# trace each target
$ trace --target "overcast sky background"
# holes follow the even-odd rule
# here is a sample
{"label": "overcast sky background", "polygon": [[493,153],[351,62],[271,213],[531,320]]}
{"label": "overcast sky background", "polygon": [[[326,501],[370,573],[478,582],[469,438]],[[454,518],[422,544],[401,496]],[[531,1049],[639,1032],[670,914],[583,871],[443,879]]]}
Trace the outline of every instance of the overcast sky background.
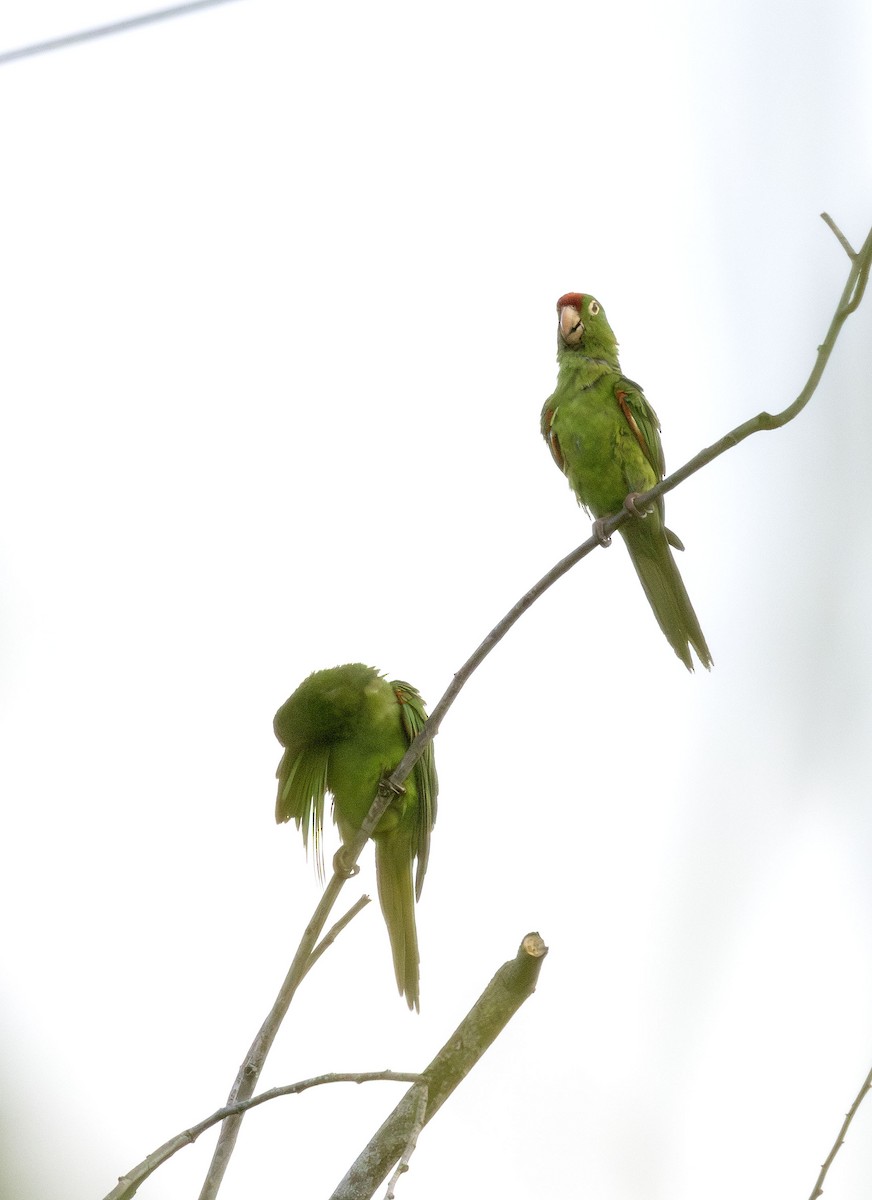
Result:
{"label": "overcast sky background", "polygon": [[[754,413],[789,404],[807,377],[847,276],[848,258],[817,215],[826,208],[858,246],[872,223],[872,11],[864,0],[560,5],[239,2],[1,67],[0,633],[3,1150],[8,1195],[91,1200],[164,1140],[221,1106],[320,893],[295,829],[274,826],[274,710],[310,670],[359,659],[417,685],[431,705],[504,610],[590,530],[538,434],[539,409],[554,385],[555,299],[570,289],[595,293],[659,416],[672,468]],[[436,744],[441,803],[419,915],[423,1011],[415,1017],[397,996],[378,904],[361,914],[306,980],[269,1058],[263,1088],[332,1070],[420,1069],[530,929],[550,945],[537,992],[421,1138],[400,1197],[594,1195],[611,1200],[805,1198],[872,1060],[871,535],[867,511],[872,419],[872,296],[845,327],[818,394],[795,424],[744,443],[667,498],[669,522],[688,546],[679,563],[716,663],[689,676],[658,631],[619,539],[556,584],[487,660],[449,713]],[[332,1088],[273,1103],[247,1117],[221,1196],[327,1196],[403,1088]],[[138,4],[6,3],[0,51],[143,11]],[[827,1181],[831,1200],[866,1198],[872,1185],[872,1102],[866,1102]],[[141,1188],[153,1200],[196,1196],[215,1140],[208,1134]],[[370,850],[340,909],[375,886]]]}

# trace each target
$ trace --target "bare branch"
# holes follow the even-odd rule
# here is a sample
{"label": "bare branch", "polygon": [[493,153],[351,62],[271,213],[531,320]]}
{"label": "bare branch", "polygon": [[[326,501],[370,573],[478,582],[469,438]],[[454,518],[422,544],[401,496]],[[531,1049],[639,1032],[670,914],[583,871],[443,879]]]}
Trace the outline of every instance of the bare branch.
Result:
{"label": "bare branch", "polygon": [[421,1076],[415,1074],[386,1071],[378,1072],[332,1073],[310,1078],[293,1084],[279,1086],[250,1099],[220,1109],[194,1126],[176,1135],[161,1146],[119,1180],[115,1187],[103,1200],[129,1200],[149,1175],[182,1148],[194,1143],[200,1135],[214,1125],[232,1115],[236,1115],[279,1097],[301,1093],[313,1087],[326,1084],[343,1082],[362,1083],[378,1081],[421,1083]]}
{"label": "bare branch", "polygon": [[[515,958],[502,965],[476,1003],[420,1077],[427,1086],[426,1110],[422,1124],[428,1123],[449,1096],[471,1070],[527,998],[533,993],[547,948],[538,933],[529,933],[523,940]],[[360,1154],[334,1192],[331,1200],[367,1200],[374,1195],[393,1164],[404,1154],[415,1126],[421,1087],[413,1087],[406,1094]]]}
{"label": "bare branch", "polygon": [[827,1158],[823,1163],[809,1200],[816,1200],[823,1192],[823,1184],[827,1173],[835,1157],[843,1143],[848,1129],[854,1116],[866,1094],[872,1087],[872,1070],[870,1070],[850,1109],[846,1115],[833,1146]]}

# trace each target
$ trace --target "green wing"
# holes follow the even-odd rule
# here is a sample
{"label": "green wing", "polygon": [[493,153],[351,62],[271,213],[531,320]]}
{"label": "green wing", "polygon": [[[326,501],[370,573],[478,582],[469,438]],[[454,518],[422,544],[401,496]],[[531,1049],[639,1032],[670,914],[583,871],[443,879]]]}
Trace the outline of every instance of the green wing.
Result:
{"label": "green wing", "polygon": [[[436,819],[438,786],[432,740],[413,768],[418,797],[416,821],[417,864],[415,886],[416,899],[420,899],[429,856],[430,834]],[[393,681],[391,685],[399,701],[404,730],[409,743],[417,736],[427,720],[427,716],[421,696],[415,688],[402,681]]]}
{"label": "green wing", "polygon": [[310,834],[314,845],[315,865],[319,880],[323,883],[325,877],[323,853],[323,823],[329,756],[329,747],[323,744],[307,746],[297,751],[286,750],[280,762],[277,772],[279,783],[276,807],[276,821],[280,824],[293,818],[301,832],[307,853]]}
{"label": "green wing", "polygon": [[[660,425],[656,413],[646,399],[640,386],[623,377],[615,387],[615,395],[622,412],[648,461],[655,473],[658,481],[665,476],[665,460],[660,433]],[[667,540],[676,550],[684,551],[684,545],[674,532],[664,527]],[[655,503],[662,522],[666,511],[662,497]]]}

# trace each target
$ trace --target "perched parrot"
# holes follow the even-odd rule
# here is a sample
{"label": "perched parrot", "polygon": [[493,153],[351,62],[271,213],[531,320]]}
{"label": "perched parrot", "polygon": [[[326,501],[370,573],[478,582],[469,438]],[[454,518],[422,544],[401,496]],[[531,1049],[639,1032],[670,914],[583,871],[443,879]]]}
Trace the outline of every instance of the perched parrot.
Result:
{"label": "perched parrot", "polygon": [[[273,731],[285,750],[278,768],[277,823],[294,819],[307,847],[311,835],[319,874],[323,877],[323,822],[325,793],[333,796],[333,816],[344,842],[350,841],[359,830],[373,802],[381,779],[393,771],[427,718],[420,694],[406,682],[388,681],[375,669],[357,662],[319,671],[308,676],[276,713]],[[405,781],[403,793],[392,800],[374,832],[378,894],[389,935],[398,989],[412,1009],[419,1010],[419,957],[414,906],[421,893],[428,857],[431,830],[435,821],[438,785],[431,742]],[[414,888],[411,864],[418,858]]]}
{"label": "perched parrot", "polygon": [[[628,505],[638,518],[631,495],[651,489],[666,473],[657,417],[638,385],[621,374],[616,339],[599,302],[591,296],[570,292],[558,300],[558,378],[556,390],[545,403],[541,417],[541,431],[559,468],[564,472],[579,503],[598,520],[621,509],[629,495]],[[669,547],[684,549],[680,541],[664,524],[664,503],[661,497],[644,517],[624,524],[620,530],[653,612],[671,646],[690,671],[693,667],[690,646],[707,669],[713,664],[710,652]]]}

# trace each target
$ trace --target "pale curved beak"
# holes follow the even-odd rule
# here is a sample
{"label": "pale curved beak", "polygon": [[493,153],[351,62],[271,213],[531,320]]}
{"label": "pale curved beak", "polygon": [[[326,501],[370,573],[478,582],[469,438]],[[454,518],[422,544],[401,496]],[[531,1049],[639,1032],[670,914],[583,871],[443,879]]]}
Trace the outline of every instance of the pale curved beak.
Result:
{"label": "pale curved beak", "polygon": [[569,346],[578,345],[584,333],[584,326],[577,308],[572,305],[567,305],[561,308],[559,316],[559,326],[562,339]]}

